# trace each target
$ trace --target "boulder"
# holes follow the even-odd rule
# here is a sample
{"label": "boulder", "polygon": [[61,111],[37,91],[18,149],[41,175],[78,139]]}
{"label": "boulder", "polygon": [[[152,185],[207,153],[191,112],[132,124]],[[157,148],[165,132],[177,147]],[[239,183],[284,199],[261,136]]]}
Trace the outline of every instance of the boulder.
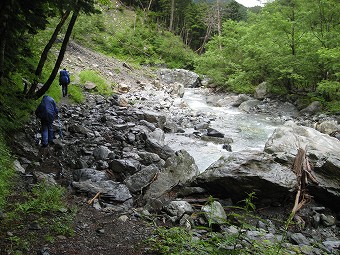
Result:
{"label": "boulder", "polygon": [[266,82],[263,82],[257,86],[255,90],[254,97],[255,98],[261,100],[263,99],[267,96],[268,92],[268,86]]}
{"label": "boulder", "polygon": [[142,192],[142,189],[147,187],[148,183],[149,185],[153,179],[156,178],[158,173],[159,173],[159,169],[157,166],[153,165],[148,165],[150,166],[145,167],[141,170],[125,179],[124,182],[129,189],[132,193]]}
{"label": "boulder", "polygon": [[321,202],[333,207],[335,206],[340,209],[340,141],[337,139],[328,135],[321,133],[313,128],[300,126],[290,121],[285,123],[285,125],[277,128],[267,142],[264,151],[273,155],[277,161],[288,166],[291,166],[299,148],[304,148],[314,168],[313,172],[319,185],[309,185],[309,189],[314,197],[322,201]]}
{"label": "boulder", "polygon": [[274,201],[281,201],[291,194],[297,184],[295,175],[290,168],[277,163],[271,155],[258,151],[244,150],[246,151],[234,152],[227,157],[222,157],[214,163],[204,172],[199,175],[193,183],[194,185],[199,186],[207,190],[211,194],[224,198],[231,198],[236,202],[243,199],[252,192],[255,192],[255,196],[260,199],[270,199]]}
{"label": "boulder", "polygon": [[240,104],[240,106],[238,108],[243,111],[248,112],[252,112],[250,111],[261,103],[260,101],[256,99],[251,99],[253,100],[248,100]]}
{"label": "boulder", "polygon": [[189,153],[183,150],[178,151],[165,162],[164,170],[160,172],[156,180],[152,183],[150,185],[144,196],[144,198],[147,204],[147,207],[152,210],[159,210],[163,207],[165,203],[169,198],[165,195],[178,185],[183,185],[194,178],[199,172],[197,167],[193,158]]}
{"label": "boulder", "polygon": [[324,121],[319,124],[317,124],[316,129],[322,133],[330,135],[330,134],[339,130],[340,130],[340,126],[338,125],[336,121]]}
{"label": "boulder", "polygon": [[184,87],[198,87],[202,84],[200,82],[199,75],[191,71],[190,71],[183,69],[161,69],[159,72],[159,77],[160,81],[166,84],[172,84],[176,82],[184,85]]}
{"label": "boulder", "polygon": [[313,102],[305,108],[300,111],[301,114],[312,115],[318,113],[322,110],[322,105],[319,101],[315,101]]}

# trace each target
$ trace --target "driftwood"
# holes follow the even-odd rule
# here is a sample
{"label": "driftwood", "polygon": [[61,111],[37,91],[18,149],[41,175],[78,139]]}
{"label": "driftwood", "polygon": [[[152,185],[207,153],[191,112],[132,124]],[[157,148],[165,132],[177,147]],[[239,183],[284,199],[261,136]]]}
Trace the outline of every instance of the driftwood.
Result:
{"label": "driftwood", "polygon": [[96,199],[100,196],[101,192],[98,192],[94,197],[87,202],[89,205],[92,205],[95,199]]}
{"label": "driftwood", "polygon": [[307,192],[306,188],[309,182],[314,182],[312,183],[318,184],[318,183],[315,177],[312,172],[312,167],[306,154],[305,150],[301,148],[299,148],[293,164],[292,169],[296,175],[297,177],[297,181],[298,187],[295,199],[294,206],[292,210],[292,215],[293,215],[307,203],[311,201],[311,197]]}

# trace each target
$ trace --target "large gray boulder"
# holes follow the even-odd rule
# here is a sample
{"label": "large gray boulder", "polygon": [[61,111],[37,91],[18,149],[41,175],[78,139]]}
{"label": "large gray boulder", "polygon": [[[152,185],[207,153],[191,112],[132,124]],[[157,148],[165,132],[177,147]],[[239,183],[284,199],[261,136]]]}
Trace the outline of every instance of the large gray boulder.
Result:
{"label": "large gray boulder", "polygon": [[300,126],[292,122],[288,122],[276,129],[265,145],[265,152],[272,154],[276,159],[279,162],[288,166],[291,166],[299,148],[304,148],[314,168],[314,174],[318,182],[317,186],[311,184],[309,187],[311,194],[322,202],[332,206],[340,207],[340,141],[335,138],[309,127]]}
{"label": "large gray boulder", "polygon": [[227,157],[222,157],[214,163],[204,172],[197,177],[194,184],[202,187],[218,197],[231,198],[235,201],[239,201],[243,199],[252,192],[255,192],[255,196],[260,199],[270,199],[273,201],[280,201],[290,195],[296,186],[296,177],[290,168],[277,163],[271,155],[258,151],[245,150],[245,151],[236,152],[231,154]]}
{"label": "large gray boulder", "polygon": [[159,72],[159,77],[160,81],[166,84],[172,84],[176,83],[176,82],[184,85],[184,87],[197,87],[201,85],[199,77],[199,75],[191,71],[190,71],[183,69],[161,69]]}
{"label": "large gray boulder", "polygon": [[144,196],[148,209],[153,210],[157,210],[161,209],[168,200],[167,193],[171,191],[175,187],[179,185],[183,185],[194,178],[199,172],[198,167],[197,167],[193,158],[189,153],[184,150],[178,151],[165,162],[164,170],[159,173],[156,180],[150,184],[150,185]]}
{"label": "large gray boulder", "polygon": [[268,93],[268,87],[267,82],[263,82],[257,86],[255,90],[254,97],[255,98],[261,100],[267,97]]}
{"label": "large gray boulder", "polygon": [[269,139],[265,145],[264,151],[271,154],[274,154],[280,161],[291,166],[299,148],[302,148],[306,150],[308,156],[315,162],[319,162],[331,156],[340,157],[339,153],[340,149],[340,143],[337,139],[326,134],[321,133],[318,131],[312,128],[298,125],[291,121],[287,121],[284,125],[277,128]]}

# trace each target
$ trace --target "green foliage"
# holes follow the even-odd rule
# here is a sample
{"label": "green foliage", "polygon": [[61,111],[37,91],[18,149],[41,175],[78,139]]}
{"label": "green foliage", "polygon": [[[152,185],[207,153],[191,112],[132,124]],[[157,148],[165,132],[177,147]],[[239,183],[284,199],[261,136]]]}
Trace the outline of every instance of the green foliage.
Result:
{"label": "green foliage", "polygon": [[[272,85],[272,93],[277,93],[281,95],[288,94],[318,92],[327,101],[339,101],[337,93],[330,95],[329,91],[333,93],[340,76],[340,56],[338,43],[340,39],[339,30],[340,26],[333,17],[339,17],[339,6],[334,0],[318,1],[294,0],[296,1],[273,1],[265,6],[259,14],[248,13],[248,21],[242,22],[227,21],[223,23],[222,36],[214,36],[207,45],[206,51],[195,63],[196,72],[212,77],[214,83],[226,89],[241,93],[252,93],[254,87],[264,81]],[[334,102],[330,105],[336,106]]]}
{"label": "green foliage", "polygon": [[[78,41],[87,46],[108,55],[113,56],[122,60],[145,65],[157,66],[162,65],[172,68],[192,68],[193,64],[194,54],[189,48],[184,45],[180,38],[167,31],[158,28],[154,25],[146,23],[144,15],[142,12],[136,13],[126,10],[123,12],[112,10],[98,15],[93,15],[90,17],[81,17],[74,30],[74,38]],[[114,18],[115,22],[111,22]]]}
{"label": "green foliage", "polygon": [[232,245],[235,239],[235,235],[224,236],[224,235],[216,233],[211,233],[206,240],[202,240],[194,237],[192,232],[180,227],[175,227],[170,229],[162,228],[158,228],[155,232],[155,238],[151,238],[147,240],[147,244],[151,245],[153,251],[157,254],[170,254],[176,255],[178,254],[191,255],[212,254],[210,255],[229,254],[240,254],[235,251],[223,248]]}
{"label": "green foliage", "polygon": [[[203,255],[210,254],[214,255],[225,254],[258,254],[271,255],[290,254],[290,249],[283,246],[285,239],[275,242],[267,240],[251,240],[248,238],[245,230],[251,230],[255,228],[248,223],[251,219],[263,220],[254,215],[255,206],[253,202],[255,198],[255,192],[252,192],[243,200],[239,203],[243,203],[243,207],[228,207],[228,220],[222,225],[230,225],[230,222],[236,222],[238,227],[234,226],[238,231],[232,234],[226,232],[213,232],[211,228],[207,228],[200,226],[196,226],[197,229],[203,230],[210,230],[205,233],[202,231],[196,236],[198,232],[179,227],[166,228],[164,227],[157,228],[153,234],[153,236],[146,241],[151,247],[153,254],[170,254],[177,255],[181,254],[192,255]],[[287,233],[289,227],[292,223],[291,214],[285,224],[285,233]],[[210,196],[206,204],[212,204],[216,200]]]}
{"label": "green foliage", "polygon": [[332,81],[324,80],[319,83],[318,84],[317,89],[316,91],[321,95],[328,101],[340,101],[340,82],[336,81]]}
{"label": "green foliage", "polygon": [[26,202],[17,204],[17,211],[24,214],[31,213],[42,214],[48,212],[57,212],[62,209],[66,206],[63,200],[63,195],[66,189],[56,185],[48,185],[44,182],[38,184],[34,186],[31,193],[25,193],[26,198]]}
{"label": "green foliage", "polygon": [[108,84],[107,84],[106,80],[101,77],[97,72],[90,70],[84,70],[86,71],[82,71],[79,75],[81,83],[84,83],[88,81],[93,83],[96,84],[96,88],[95,89],[99,94],[108,96],[113,94],[112,86],[111,86]]}
{"label": "green foliage", "polygon": [[249,193],[245,199],[240,202],[243,202],[244,204],[244,208],[247,212],[251,211],[255,211],[256,206],[255,205],[253,202],[256,197],[255,194],[255,192],[250,192],[252,193]]}
{"label": "green foliage", "polygon": [[0,170],[1,168],[0,175],[0,209],[1,211],[4,207],[6,200],[7,196],[10,192],[13,184],[13,178],[15,175],[13,163],[13,159],[5,143],[4,137],[0,134]]}
{"label": "green foliage", "polygon": [[13,132],[13,131],[21,128],[30,117],[30,112],[34,110],[36,103],[31,100],[24,99],[22,92],[23,90],[23,86],[22,77],[20,73],[16,73],[11,76],[11,79],[3,79],[2,87],[0,86],[0,123],[0,131],[5,132]]}
{"label": "green foliage", "polygon": [[[8,242],[10,245],[8,252],[24,252],[30,250],[32,246],[38,243],[41,244],[41,235],[43,235],[45,240],[49,242],[53,242],[56,235],[74,236],[73,223],[76,211],[74,210],[69,211],[67,209],[64,196],[66,189],[56,185],[49,185],[43,182],[35,185],[31,192],[26,192],[20,196],[21,201],[14,204],[7,204],[6,211],[6,216],[2,222],[0,230],[5,233],[9,231],[17,233],[17,235],[6,237]],[[22,230],[27,228],[27,222],[33,222],[39,225],[42,229],[38,232],[32,231],[27,234],[27,232]]]}

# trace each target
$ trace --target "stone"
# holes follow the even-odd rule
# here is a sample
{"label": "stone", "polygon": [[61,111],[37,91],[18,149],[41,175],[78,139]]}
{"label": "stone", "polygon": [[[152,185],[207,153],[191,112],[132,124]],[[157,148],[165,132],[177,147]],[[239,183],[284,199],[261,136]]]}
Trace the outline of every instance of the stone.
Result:
{"label": "stone", "polygon": [[208,204],[202,207],[201,210],[204,214],[204,215],[210,224],[212,223],[221,224],[225,224],[227,220],[227,217],[223,207],[222,206],[218,201],[214,201],[210,204]]}

